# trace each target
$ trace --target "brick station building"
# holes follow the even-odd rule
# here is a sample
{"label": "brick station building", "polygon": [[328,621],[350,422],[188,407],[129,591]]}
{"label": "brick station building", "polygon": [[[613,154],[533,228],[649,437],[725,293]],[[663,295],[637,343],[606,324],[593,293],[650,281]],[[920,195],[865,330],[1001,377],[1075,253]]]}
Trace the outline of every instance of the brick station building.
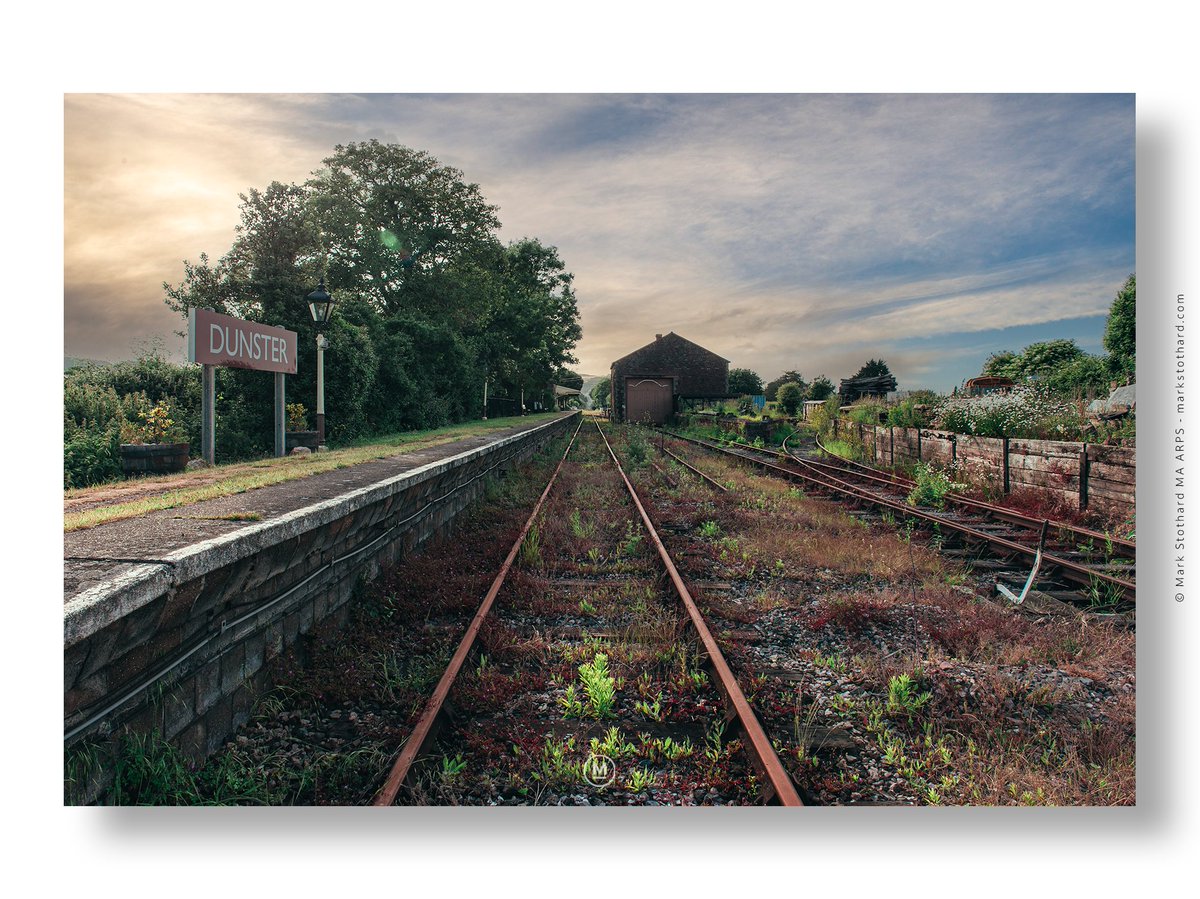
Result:
{"label": "brick station building", "polygon": [[612,419],[618,421],[631,421],[664,424],[686,403],[730,397],[728,386],[729,361],[706,349],[670,331],[667,335],[656,335],[654,341],[613,362],[610,370]]}

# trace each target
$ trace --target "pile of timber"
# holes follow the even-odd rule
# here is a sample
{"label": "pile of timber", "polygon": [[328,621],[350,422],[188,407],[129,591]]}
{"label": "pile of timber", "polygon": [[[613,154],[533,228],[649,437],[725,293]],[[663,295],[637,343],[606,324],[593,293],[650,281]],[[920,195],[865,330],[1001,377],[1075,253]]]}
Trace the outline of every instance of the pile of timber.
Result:
{"label": "pile of timber", "polygon": [[889,375],[844,379],[840,380],[839,394],[845,401],[850,402],[865,396],[883,396],[897,389],[897,383],[894,375]]}

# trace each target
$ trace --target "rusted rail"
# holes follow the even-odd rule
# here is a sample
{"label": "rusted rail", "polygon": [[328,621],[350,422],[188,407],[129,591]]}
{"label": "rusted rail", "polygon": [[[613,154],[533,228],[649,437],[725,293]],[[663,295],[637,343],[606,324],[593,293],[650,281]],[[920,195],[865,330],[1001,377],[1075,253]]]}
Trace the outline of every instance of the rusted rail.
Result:
{"label": "rusted rail", "polygon": [[748,701],[740,689],[731,670],[657,532],[635,489],[625,473],[602,428],[595,423],[654,545],[701,641],[716,677],[716,684],[727,705],[746,737],[752,762],[769,787],[768,799],[785,806],[798,806],[803,805],[794,785],[783,766]]}
{"label": "rusted rail", "polygon": [[[791,462],[807,470],[800,471],[778,465],[698,439],[672,434],[678,439],[747,461],[790,480],[797,481],[863,502],[887,508],[904,516],[917,519],[966,536],[995,550],[1022,557],[1032,563],[1039,553],[1036,548],[979,529],[963,522],[916,508],[905,503],[872,492],[824,472],[804,460],[789,456]],[[1089,589],[1098,582],[1121,590],[1121,598],[1131,603],[1135,602],[1136,588],[1134,582],[1114,576],[1104,571],[1045,552],[1042,556],[1042,567],[1057,569],[1065,579]]]}
{"label": "rusted rail", "polygon": [[393,804],[414,763],[425,750],[434,733],[452,686],[473,648],[481,626],[488,614],[502,586],[531,527],[541,510],[582,427],[582,418],[550,479],[529,516],[460,642],[447,668],[439,680],[417,723],[393,766],[385,783],[376,795],[372,805],[377,806],[389,806]]}
{"label": "rusted rail", "polygon": [[725,485],[721,484],[713,478],[693,466],[681,457],[669,450],[663,446],[659,446],[660,451],[706,482],[715,489],[723,493],[727,493],[728,489]]}

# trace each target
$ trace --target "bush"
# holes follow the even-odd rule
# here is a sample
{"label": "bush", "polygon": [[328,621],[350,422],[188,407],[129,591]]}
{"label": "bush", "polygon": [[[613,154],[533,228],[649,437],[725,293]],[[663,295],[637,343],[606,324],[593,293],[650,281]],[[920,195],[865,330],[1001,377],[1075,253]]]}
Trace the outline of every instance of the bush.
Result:
{"label": "bush", "polygon": [[965,489],[967,485],[953,481],[949,472],[925,463],[918,463],[913,471],[916,484],[907,497],[908,505],[923,505],[941,509],[945,506],[945,498],[948,494]]}
{"label": "bush", "polygon": [[1112,374],[1109,362],[1104,356],[1081,356],[1059,367],[1044,378],[1043,382],[1050,391],[1075,398],[1093,399],[1098,396],[1107,396],[1109,392],[1109,385]]}
{"label": "bush", "polygon": [[81,380],[67,378],[64,385],[64,436],[68,439],[81,430],[96,433],[103,433],[115,425],[119,427],[125,418],[120,397],[112,387]]}
{"label": "bush", "polygon": [[642,428],[636,426],[626,431],[626,457],[632,468],[640,468],[644,466],[650,451],[650,447]]}
{"label": "bush", "polygon": [[945,430],[977,436],[1062,440],[1080,440],[1089,426],[1086,418],[1078,407],[1055,397],[1044,387],[1019,387],[1007,394],[994,394],[981,397],[951,396],[940,402],[935,413],[936,425]]}
{"label": "bush", "polygon": [[110,428],[106,431],[94,432],[79,430],[66,441],[64,455],[64,488],[84,487],[120,478],[122,474],[120,462],[119,433],[116,428]]}
{"label": "bush", "polygon": [[779,387],[777,395],[777,400],[780,407],[790,416],[796,415],[799,408],[804,399],[804,392],[800,385],[794,382],[789,382]]}
{"label": "bush", "polygon": [[886,422],[888,426],[909,428],[926,427],[930,424],[932,417],[932,403],[936,401],[936,395],[932,395],[932,400],[914,395],[904,399],[895,405],[889,408]]}
{"label": "bush", "polygon": [[853,404],[848,414],[849,420],[866,425],[877,425],[887,418],[888,408],[885,402],[875,399],[860,399]]}
{"label": "bush", "polygon": [[833,423],[836,418],[839,404],[839,399],[836,395],[826,400],[824,404],[815,408],[810,417],[810,422],[819,435],[829,434],[832,430]]}

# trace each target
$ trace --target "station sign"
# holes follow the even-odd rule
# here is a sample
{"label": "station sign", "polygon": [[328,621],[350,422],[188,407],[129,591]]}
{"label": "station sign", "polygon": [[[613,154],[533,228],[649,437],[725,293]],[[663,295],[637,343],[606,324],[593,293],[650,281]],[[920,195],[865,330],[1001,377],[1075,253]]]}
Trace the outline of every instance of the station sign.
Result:
{"label": "station sign", "polygon": [[188,346],[188,360],[193,363],[293,374],[297,373],[297,334],[284,328],[266,325],[216,313],[206,308],[189,309]]}

